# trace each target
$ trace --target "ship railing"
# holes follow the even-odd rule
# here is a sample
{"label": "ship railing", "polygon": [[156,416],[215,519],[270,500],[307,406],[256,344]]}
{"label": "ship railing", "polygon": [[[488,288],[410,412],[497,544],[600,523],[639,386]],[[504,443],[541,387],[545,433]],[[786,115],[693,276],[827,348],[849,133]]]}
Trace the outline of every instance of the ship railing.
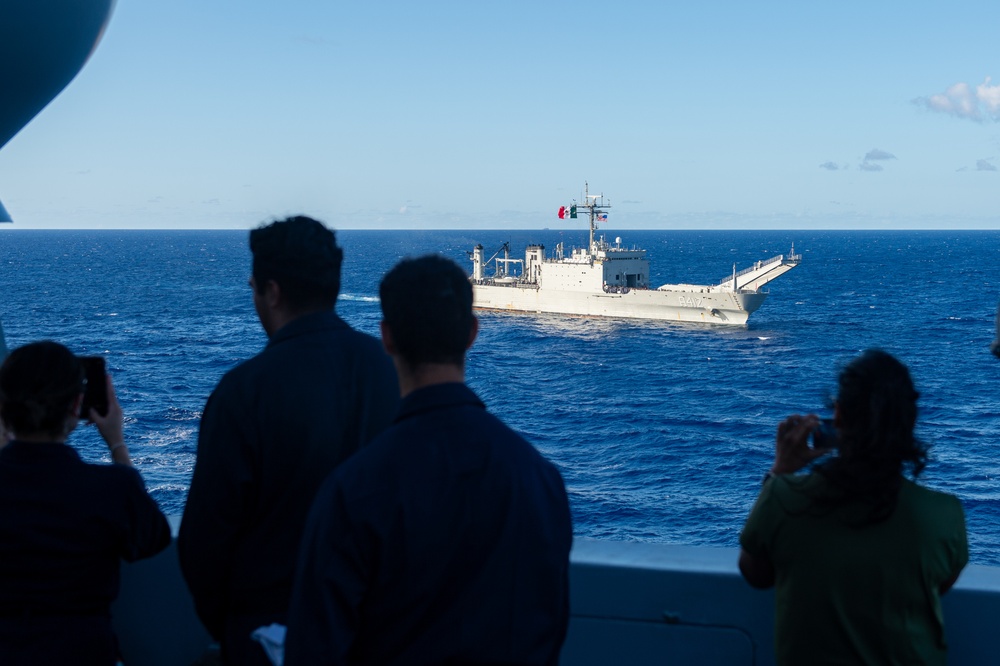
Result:
{"label": "ship railing", "polygon": [[498,278],[492,276],[477,280],[470,277],[470,282],[474,285],[490,286],[510,288],[533,289],[539,289],[538,283],[528,281],[521,276],[517,276],[517,279],[513,281],[503,281],[503,278]]}
{"label": "ship railing", "polygon": [[[777,255],[777,256],[756,263],[747,268],[735,273],[736,278],[761,269],[770,265],[784,261],[785,257],[784,255]],[[720,287],[729,284],[733,282],[734,275],[730,275],[718,282],[715,286]],[[794,257],[801,259],[801,255],[791,255]]]}

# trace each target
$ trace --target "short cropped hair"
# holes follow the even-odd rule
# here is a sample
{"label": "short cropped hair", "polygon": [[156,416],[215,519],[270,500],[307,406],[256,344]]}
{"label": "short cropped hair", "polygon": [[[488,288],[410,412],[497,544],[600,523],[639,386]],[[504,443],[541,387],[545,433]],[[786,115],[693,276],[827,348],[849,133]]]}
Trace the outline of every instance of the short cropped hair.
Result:
{"label": "short cropped hair", "polygon": [[250,231],[249,243],[253,258],[252,273],[259,293],[263,293],[267,281],[272,280],[277,283],[291,307],[297,309],[333,307],[340,290],[343,251],[336,243],[335,233],[316,220],[303,216],[293,216]]}
{"label": "short cropped hair", "polygon": [[380,286],[380,297],[383,316],[401,358],[412,367],[426,363],[445,363],[462,366],[474,319],[472,312],[472,286],[468,277],[455,262],[437,255],[428,255],[423,257],[404,259],[385,275]]}
{"label": "short cropped hair", "polygon": [[52,341],[41,341],[25,345],[11,352],[0,367],[0,416],[7,427],[17,435],[40,434],[56,436],[62,433],[66,417],[73,402],[84,390],[84,369],[77,357],[64,346]]}

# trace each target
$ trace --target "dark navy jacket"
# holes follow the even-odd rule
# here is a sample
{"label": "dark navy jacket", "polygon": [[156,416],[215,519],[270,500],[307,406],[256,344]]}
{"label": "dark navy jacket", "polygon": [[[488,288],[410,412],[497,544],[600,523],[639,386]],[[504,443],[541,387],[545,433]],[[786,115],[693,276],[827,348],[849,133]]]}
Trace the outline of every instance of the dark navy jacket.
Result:
{"label": "dark navy jacket", "polygon": [[568,561],[572,535],[570,511],[561,475],[531,445],[493,416],[465,384],[441,384],[420,389],[405,397],[394,425],[363,451],[336,470],[316,498],[304,536],[288,628],[285,665],[321,664],[556,663],[568,624]]}
{"label": "dark navy jacket", "polygon": [[147,493],[139,473],[129,466],[85,464],[74,449],[62,443],[12,442],[0,449],[0,664],[43,663],[114,664],[115,644],[110,623],[110,604],[118,596],[120,560],[132,561],[153,555],[170,544],[170,530],[165,517]]}
{"label": "dark navy jacket", "polygon": [[393,365],[376,339],[353,330],[331,310],[297,318],[275,333],[262,352],[228,372],[209,398],[202,417],[196,463],[178,540],[180,563],[202,621],[216,638],[222,640],[231,617],[242,615],[283,620],[289,600],[297,548],[308,509],[321,483],[332,469],[389,425],[397,410],[399,389]]}

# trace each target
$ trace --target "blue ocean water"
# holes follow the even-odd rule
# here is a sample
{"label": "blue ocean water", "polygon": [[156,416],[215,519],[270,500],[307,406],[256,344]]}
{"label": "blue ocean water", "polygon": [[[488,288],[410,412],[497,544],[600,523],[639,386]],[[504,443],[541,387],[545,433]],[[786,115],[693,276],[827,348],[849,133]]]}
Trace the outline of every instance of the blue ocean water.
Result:
{"label": "blue ocean water", "polygon": [[[746,328],[489,313],[481,314],[481,335],[469,355],[468,381],[491,408],[559,465],[568,484],[578,536],[732,547],[771,460],[775,425],[788,414],[825,410],[840,365],[867,347],[885,347],[909,365],[921,394],[918,434],[933,446],[923,483],[958,495],[965,505],[973,562],[1000,565],[1000,363],[988,353],[1000,286],[1000,232],[660,231],[613,231],[625,242],[649,249],[655,285],[670,282],[712,283],[755,261],[795,248],[805,258],[800,266],[770,285],[771,295]],[[42,338],[58,339],[78,353],[106,355],[125,413],[134,457],[153,494],[167,513],[181,512],[194,463],[199,413],[221,374],[265,345],[247,285],[250,258],[244,231],[39,231],[12,229],[0,233],[0,316],[11,347]],[[376,289],[381,275],[401,257],[439,251],[469,267],[467,252],[480,241],[490,253],[506,240],[519,252],[525,243],[584,245],[586,231],[344,231],[337,234],[346,251],[339,313],[355,327],[376,335],[380,316]],[[90,460],[106,459],[105,450],[92,427],[84,427],[70,441]]]}

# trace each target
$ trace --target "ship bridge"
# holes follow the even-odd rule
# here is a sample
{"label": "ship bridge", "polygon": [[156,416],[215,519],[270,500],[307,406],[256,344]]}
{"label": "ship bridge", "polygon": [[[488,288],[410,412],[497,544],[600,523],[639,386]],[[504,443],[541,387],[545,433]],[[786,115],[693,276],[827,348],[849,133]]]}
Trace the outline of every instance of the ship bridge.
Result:
{"label": "ship bridge", "polygon": [[614,245],[609,244],[602,236],[599,240],[595,241],[593,251],[595,265],[601,269],[602,287],[604,292],[619,292],[623,290],[636,288],[645,289],[649,287],[649,264],[646,250],[637,248],[622,248],[620,237],[616,237]]}

